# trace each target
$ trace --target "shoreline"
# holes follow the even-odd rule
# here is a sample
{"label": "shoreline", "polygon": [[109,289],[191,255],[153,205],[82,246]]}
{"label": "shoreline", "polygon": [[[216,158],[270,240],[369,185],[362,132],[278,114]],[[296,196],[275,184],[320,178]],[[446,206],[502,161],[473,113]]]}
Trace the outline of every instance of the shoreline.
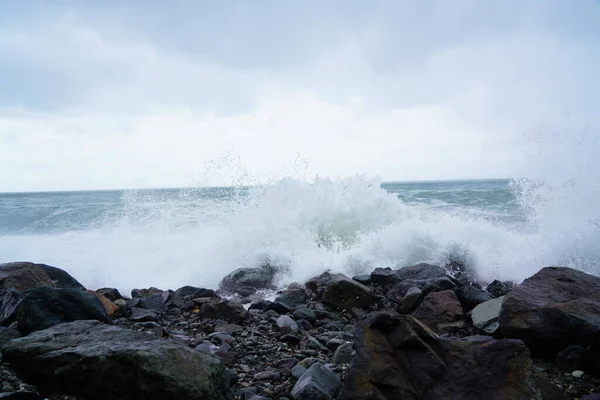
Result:
{"label": "shoreline", "polygon": [[[494,281],[482,286],[464,265],[455,264],[449,269],[427,263],[397,269],[377,268],[369,274],[352,277],[326,272],[303,283],[293,283],[283,290],[274,285],[278,270],[268,265],[236,270],[224,277],[217,290],[185,286],[176,290],[134,289],[128,297],[111,288],[88,290],[65,271],[44,264],[20,263],[0,264],[0,348],[4,370],[0,383],[1,392],[29,392],[33,398],[67,399],[118,398],[204,398],[199,395],[217,399],[322,399],[397,398],[392,392],[414,393],[412,398],[473,398],[473,390],[480,390],[485,398],[500,399],[515,395],[549,399],[593,399],[600,390],[600,361],[600,341],[595,332],[600,330],[600,278],[567,268],[545,267],[521,283]],[[144,385],[144,376],[116,376],[100,366],[104,361],[116,370],[140,368],[160,383]],[[190,364],[207,372],[195,378]],[[69,349],[60,356],[50,356],[56,348]],[[168,359],[173,368],[156,368]],[[381,374],[394,376],[384,385]],[[72,376],[62,376],[55,368],[64,369]],[[489,383],[482,377],[487,375],[497,377]]]}

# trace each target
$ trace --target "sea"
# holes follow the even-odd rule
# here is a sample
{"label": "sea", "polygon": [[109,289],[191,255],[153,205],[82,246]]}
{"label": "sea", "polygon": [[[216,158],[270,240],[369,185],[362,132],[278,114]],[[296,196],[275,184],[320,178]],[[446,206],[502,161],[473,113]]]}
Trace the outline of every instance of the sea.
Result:
{"label": "sea", "polygon": [[452,260],[466,263],[484,280],[498,279],[523,280],[544,266],[557,265],[573,267],[596,275],[600,273],[600,226],[598,197],[567,180],[555,186],[539,181],[520,179],[410,182],[388,183],[361,175],[340,179],[317,178],[313,180],[285,179],[261,186],[209,187],[174,189],[23,193],[0,193],[0,262],[25,261],[50,264],[65,269],[89,288],[115,287],[127,294],[132,288],[151,287],[174,289],[186,285],[215,288],[223,276],[235,269],[269,264],[279,267],[278,283],[283,286],[295,281],[300,282],[327,270],[354,275],[368,272],[377,267],[397,268],[422,262],[443,265]]}

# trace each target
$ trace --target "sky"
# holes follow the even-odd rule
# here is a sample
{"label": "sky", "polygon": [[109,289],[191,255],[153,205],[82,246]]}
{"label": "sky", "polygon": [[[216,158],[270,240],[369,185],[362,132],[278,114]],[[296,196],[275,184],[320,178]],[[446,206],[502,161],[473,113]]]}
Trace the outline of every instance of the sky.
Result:
{"label": "sky", "polygon": [[387,181],[513,177],[523,173],[532,135],[540,138],[557,127],[596,124],[600,113],[600,3],[596,0],[389,0],[287,0],[225,1],[92,0],[88,1],[46,0],[18,1],[0,0],[0,191],[72,190],[264,183],[285,177],[310,179],[316,175],[335,178],[359,174],[376,175]]}

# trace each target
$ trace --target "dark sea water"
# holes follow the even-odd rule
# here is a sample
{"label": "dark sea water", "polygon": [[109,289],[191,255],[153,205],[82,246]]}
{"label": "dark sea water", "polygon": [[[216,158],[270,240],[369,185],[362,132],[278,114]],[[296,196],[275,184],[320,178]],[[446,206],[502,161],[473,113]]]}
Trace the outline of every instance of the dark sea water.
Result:
{"label": "dark sea water", "polygon": [[327,269],[338,270],[350,274],[363,272],[379,266],[397,267],[419,262],[443,263],[452,258],[459,258],[474,266],[485,279],[496,277],[520,280],[544,266],[552,264],[568,265],[595,273],[600,252],[598,245],[600,226],[593,216],[564,219],[564,196],[554,188],[532,182],[500,180],[382,183],[361,177],[336,180],[320,179],[310,182],[287,179],[265,187],[174,189],[0,194],[0,262],[23,260],[53,264],[69,271],[89,287],[114,286],[124,290],[145,286],[174,288],[187,284],[215,287],[222,276],[236,268],[254,266],[267,261],[283,268],[282,283],[302,280]]}

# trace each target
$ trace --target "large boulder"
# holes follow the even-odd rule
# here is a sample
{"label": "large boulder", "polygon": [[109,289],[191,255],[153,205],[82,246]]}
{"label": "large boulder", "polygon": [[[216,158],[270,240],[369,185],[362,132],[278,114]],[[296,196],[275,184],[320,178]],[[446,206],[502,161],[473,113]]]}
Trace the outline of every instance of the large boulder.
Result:
{"label": "large boulder", "polygon": [[442,267],[428,264],[424,263],[421,263],[416,265],[405,267],[398,269],[395,273],[396,278],[403,280],[424,280],[436,278],[440,278],[446,276],[446,270]]}
{"label": "large boulder", "polygon": [[61,393],[91,400],[98,399],[202,399],[228,400],[233,398],[225,369],[216,357],[195,351],[188,347],[164,340],[153,338],[147,334],[135,332],[95,321],[79,321],[57,325],[51,328],[33,333],[26,337],[12,341],[3,348],[4,358],[21,377],[47,392]]}
{"label": "large boulder", "polygon": [[562,392],[543,377],[534,367],[528,349],[521,340],[495,340],[490,337],[480,336],[463,338],[440,337],[410,315],[400,315],[389,312],[377,312],[366,315],[358,324],[354,338],[355,355],[337,400],[424,400],[445,399],[490,400],[523,399],[555,400],[567,398]]}
{"label": "large boulder", "polygon": [[53,282],[55,287],[60,288],[71,289],[86,290],[86,288],[79,282],[68,273],[65,271],[59,268],[43,264],[36,264],[44,271]]}
{"label": "large boulder", "polygon": [[471,311],[475,307],[480,304],[488,301],[493,298],[491,294],[483,290],[470,285],[466,285],[454,289],[454,291],[462,305],[465,312]]}
{"label": "large boulder", "polygon": [[12,288],[19,291],[24,291],[39,287],[48,286],[52,287],[56,285],[40,265],[27,262],[15,262],[13,263],[0,264],[0,289],[5,289]]}
{"label": "large boulder", "polygon": [[340,309],[350,310],[353,308],[367,308],[373,303],[373,297],[371,289],[353,280],[342,274],[335,274],[326,287],[323,297],[323,302]]}
{"label": "large boulder", "polygon": [[223,299],[209,299],[208,301],[204,301],[199,304],[200,307],[198,315],[203,318],[212,319],[221,319],[232,323],[236,323],[240,324],[245,322],[248,314],[247,310],[240,303]]}
{"label": "large boulder", "polygon": [[298,306],[306,304],[308,300],[308,297],[304,289],[290,289],[292,290],[287,290],[276,298],[275,302],[279,303],[283,303],[289,307],[294,308]]}
{"label": "large boulder", "polygon": [[439,331],[439,326],[445,324],[459,321],[464,314],[462,306],[454,292],[450,290],[444,291],[431,293],[426,296],[412,315],[430,328],[437,332]]}
{"label": "large boulder", "polygon": [[185,286],[176,290],[175,293],[176,296],[182,298],[191,298],[189,299],[198,298],[220,298],[215,292],[214,290],[210,289],[201,288],[190,286]]}
{"label": "large boulder", "polygon": [[504,298],[498,320],[499,324],[499,333],[506,337],[523,339],[534,355],[553,360],[558,352],[570,345],[588,346],[600,328],[600,278],[573,269],[561,267],[546,267],[510,291]]}
{"label": "large boulder", "polygon": [[292,389],[291,395],[294,400],[329,400],[334,399],[341,385],[340,379],[322,364],[317,362],[306,370]]}
{"label": "large boulder", "polygon": [[95,294],[91,294],[77,289],[58,289],[50,287],[40,287],[26,292],[24,297],[16,307],[14,317],[18,323],[18,328],[21,333],[28,334],[34,331],[42,330],[61,323],[79,320],[96,320],[109,323],[110,319],[107,314],[103,305]]}
{"label": "large boulder", "polygon": [[275,289],[275,285],[273,283],[278,269],[269,265],[256,268],[241,268],[232,272],[223,278],[219,285],[220,290],[224,293],[229,294],[233,294],[250,295],[261,289]]}
{"label": "large boulder", "polygon": [[15,312],[17,307],[25,295],[21,292],[17,290],[12,288],[6,289],[0,289],[0,325],[8,325],[12,323],[16,320],[16,314]]}

